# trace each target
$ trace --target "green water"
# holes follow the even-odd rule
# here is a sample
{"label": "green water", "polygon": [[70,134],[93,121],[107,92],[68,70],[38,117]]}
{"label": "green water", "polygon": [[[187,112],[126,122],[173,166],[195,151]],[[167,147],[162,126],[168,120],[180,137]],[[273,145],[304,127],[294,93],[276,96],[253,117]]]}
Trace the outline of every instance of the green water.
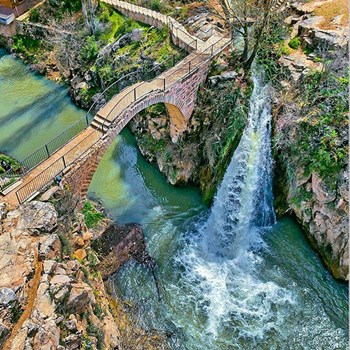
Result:
{"label": "green water", "polygon": [[[131,300],[134,306],[131,311],[137,321],[147,328],[167,331],[172,349],[204,350],[259,349],[346,349],[348,340],[348,289],[346,284],[335,281],[323,266],[319,258],[310,247],[299,227],[291,218],[284,218],[262,235],[265,244],[259,251],[252,251],[257,262],[255,269],[249,271],[238,282],[230,266],[223,261],[208,261],[208,269],[204,272],[217,284],[217,293],[201,288],[199,280],[189,278],[188,264],[196,253],[199,226],[205,221],[210,210],[202,203],[198,190],[190,187],[178,188],[169,185],[157,169],[146,162],[136,148],[134,139],[128,130],[124,130],[116,139],[102,160],[91,184],[89,195],[102,201],[109,213],[118,223],[135,222],[142,223],[150,252],[158,263],[157,274],[161,288],[162,301],[159,302],[154,283],[149,270],[133,262],[128,263],[114,278],[117,293],[123,298]],[[0,51],[0,148],[19,158],[26,156],[85,114],[71,103],[65,89],[31,72],[18,60]],[[208,331],[208,319],[211,314],[216,315],[219,311],[226,316],[215,322],[216,330]],[[239,292],[232,301],[230,288],[235,288],[235,283],[240,285]],[[217,266],[222,266],[223,270],[216,272]],[[225,308],[231,309],[229,313],[225,313]]]}
{"label": "green water", "polygon": [[71,101],[67,93],[66,88],[30,71],[19,59],[15,59],[4,50],[0,49],[0,151],[6,152],[20,160],[24,158],[70,126],[86,113],[82,110],[77,108]]}
{"label": "green water", "polygon": [[[198,191],[193,188],[177,188],[170,186],[156,168],[147,164],[136,148],[134,139],[128,130],[124,130],[102,160],[90,187],[90,198],[99,198],[117,223],[136,222],[143,225],[150,253],[154,256],[158,264],[157,273],[161,284],[162,303],[158,299],[155,286],[149,270],[131,261],[115,276],[116,291],[122,297],[134,303],[133,315],[145,328],[162,330],[172,334],[169,341],[173,349],[218,349],[222,350],[239,349],[347,349],[348,335],[348,289],[346,284],[335,281],[324,267],[294,220],[288,217],[281,220],[263,235],[266,247],[256,254],[260,265],[254,270],[255,276],[247,275],[240,293],[242,300],[238,303],[239,307],[218,324],[218,335],[209,332],[206,327],[208,315],[198,311],[207,301],[199,296],[206,291],[196,289],[196,281],[186,281],[184,259],[190,259],[194,249],[187,250],[197,234],[196,226],[207,219],[208,210],[201,201]],[[230,323],[239,321],[238,315],[243,309],[256,313],[251,324],[242,324],[242,328],[247,327],[251,333],[243,335],[234,331],[235,325]],[[219,309],[225,296],[220,289],[214,304]],[[261,309],[267,315],[255,322]],[[262,300],[258,308],[254,309],[249,303],[256,302]],[[246,292],[256,297],[248,301]],[[270,299],[264,300],[266,293]]]}

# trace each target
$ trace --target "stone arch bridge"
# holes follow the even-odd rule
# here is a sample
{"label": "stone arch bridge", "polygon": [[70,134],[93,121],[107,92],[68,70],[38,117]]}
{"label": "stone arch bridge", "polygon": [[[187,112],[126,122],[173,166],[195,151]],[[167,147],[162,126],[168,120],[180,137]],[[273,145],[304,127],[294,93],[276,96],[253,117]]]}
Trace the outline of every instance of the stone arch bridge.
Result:
{"label": "stone arch bridge", "polygon": [[189,34],[183,26],[170,17],[153,11],[118,0],[103,0],[114,6],[121,12],[134,19],[160,28],[167,25],[174,43],[189,52],[185,58],[174,66],[150,81],[135,84],[126,88],[116,95],[102,107],[84,129],[64,144],[52,152],[49,151],[48,145],[43,146],[42,152],[47,153],[43,160],[33,167],[18,181],[4,191],[2,200],[16,206],[35,197],[59,175],[63,175],[63,180],[73,192],[84,198],[100,160],[112,142],[119,133],[136,114],[146,108],[158,102],[164,102],[171,121],[171,137],[175,143],[185,129],[194,108],[199,84],[205,80],[211,60],[230,44],[230,39],[218,33],[212,34],[206,42]]}

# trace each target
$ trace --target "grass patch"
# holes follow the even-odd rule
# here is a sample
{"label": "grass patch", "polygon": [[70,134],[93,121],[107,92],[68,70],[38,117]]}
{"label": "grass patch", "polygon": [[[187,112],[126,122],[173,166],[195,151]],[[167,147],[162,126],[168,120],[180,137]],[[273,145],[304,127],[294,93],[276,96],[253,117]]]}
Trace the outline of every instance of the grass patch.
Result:
{"label": "grass patch", "polygon": [[100,41],[107,43],[111,43],[123,35],[129,33],[134,29],[139,28],[148,28],[148,26],[144,24],[134,21],[129,18],[124,16],[113,8],[112,6],[105,4],[101,3],[101,12],[99,16],[99,19],[102,23],[106,23],[107,27],[100,35]]}
{"label": "grass patch", "polygon": [[290,48],[291,48],[295,50],[297,50],[299,47],[301,43],[299,37],[294,37],[294,38],[290,40],[288,44]]}
{"label": "grass patch", "polygon": [[5,169],[1,165],[4,160],[9,166],[10,166],[12,171],[15,173],[19,170],[21,165],[20,164],[18,161],[11,157],[7,155],[3,154],[0,153],[0,174],[1,174],[5,173]]}
{"label": "grass patch", "polygon": [[85,222],[88,228],[91,228],[97,225],[104,217],[104,215],[97,210],[89,201],[85,201],[84,204],[82,212],[84,216]]}

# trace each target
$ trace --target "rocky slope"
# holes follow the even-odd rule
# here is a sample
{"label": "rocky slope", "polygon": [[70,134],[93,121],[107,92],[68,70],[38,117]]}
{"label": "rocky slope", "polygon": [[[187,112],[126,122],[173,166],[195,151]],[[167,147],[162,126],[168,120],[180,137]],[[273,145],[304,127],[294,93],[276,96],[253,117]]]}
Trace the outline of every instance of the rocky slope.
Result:
{"label": "rocky slope", "polygon": [[[69,207],[67,197],[62,197],[54,204],[47,202],[33,201],[9,212],[3,202],[0,207],[0,248],[1,252],[0,267],[1,271],[0,290],[0,343],[5,350],[40,349],[167,349],[165,338],[157,334],[147,333],[133,324],[126,314],[121,303],[107,294],[99,269],[99,261],[96,254],[90,247],[90,242],[93,237],[100,234],[109,223],[104,220],[100,228],[88,230],[81,215],[74,208],[75,204]],[[128,235],[129,229],[120,233],[122,237]],[[127,261],[128,250],[124,250],[124,261]]]}
{"label": "rocky slope", "polygon": [[[348,219],[349,186],[348,171],[348,74],[346,69],[348,53],[347,20],[343,21],[348,15],[342,11],[336,12],[337,1],[318,1],[304,4],[292,4],[293,14],[285,20],[291,28],[289,40],[296,38],[298,46],[279,59],[278,64],[285,68],[286,73],[279,91],[275,93],[275,128],[274,147],[276,159],[276,187],[277,209],[281,215],[286,211],[293,212],[304,229],[312,244],[319,253],[328,268],[336,278],[349,280]],[[331,15],[328,6],[333,6]]]}

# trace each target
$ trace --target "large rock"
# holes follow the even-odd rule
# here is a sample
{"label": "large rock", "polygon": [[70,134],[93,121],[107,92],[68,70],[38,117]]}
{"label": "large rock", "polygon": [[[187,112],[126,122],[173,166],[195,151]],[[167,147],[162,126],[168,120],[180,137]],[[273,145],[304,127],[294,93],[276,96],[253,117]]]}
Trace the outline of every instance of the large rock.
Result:
{"label": "large rock", "polygon": [[334,201],[336,197],[336,195],[335,191],[331,191],[327,190],[319,177],[316,173],[312,173],[312,189],[315,200],[323,204],[329,203]]}
{"label": "large rock", "polygon": [[27,278],[33,271],[35,267],[34,252],[35,247],[30,236],[21,235],[16,240],[12,238],[10,232],[5,232],[0,235],[0,269],[1,273],[0,284],[0,288],[5,287],[14,288],[23,285]]}
{"label": "large rock", "polygon": [[59,345],[60,335],[60,331],[56,324],[55,324],[54,320],[49,320],[41,324],[41,326],[36,334],[34,338],[33,346],[33,350],[50,350],[57,349]]}
{"label": "large rock", "polygon": [[83,282],[79,283],[76,283],[72,284],[72,288],[67,302],[67,309],[71,312],[73,312],[80,313],[87,309],[85,308],[89,305],[93,306],[96,302],[93,292],[91,288],[88,284],[87,284]]}
{"label": "large rock", "polygon": [[7,219],[18,219],[17,226],[18,229],[26,231],[34,235],[36,234],[52,232],[57,225],[57,219],[58,215],[54,207],[51,203],[48,203],[36,201],[30,202],[22,205],[16,210],[9,213]]}
{"label": "large rock", "polygon": [[17,297],[13,290],[5,287],[0,289],[0,307],[8,307],[13,303],[17,301]]}
{"label": "large rock", "polygon": [[41,242],[39,246],[39,255],[40,259],[44,260],[48,259],[49,260],[60,257],[61,253],[61,242],[59,238],[56,234],[52,234],[45,237],[44,238]]}
{"label": "large rock", "polygon": [[309,18],[302,21],[298,24],[298,34],[301,38],[303,43],[310,47],[314,49],[319,48],[333,49],[342,47],[347,45],[348,32],[346,28],[334,29],[323,29],[322,24],[325,19],[321,16],[313,16]]}

